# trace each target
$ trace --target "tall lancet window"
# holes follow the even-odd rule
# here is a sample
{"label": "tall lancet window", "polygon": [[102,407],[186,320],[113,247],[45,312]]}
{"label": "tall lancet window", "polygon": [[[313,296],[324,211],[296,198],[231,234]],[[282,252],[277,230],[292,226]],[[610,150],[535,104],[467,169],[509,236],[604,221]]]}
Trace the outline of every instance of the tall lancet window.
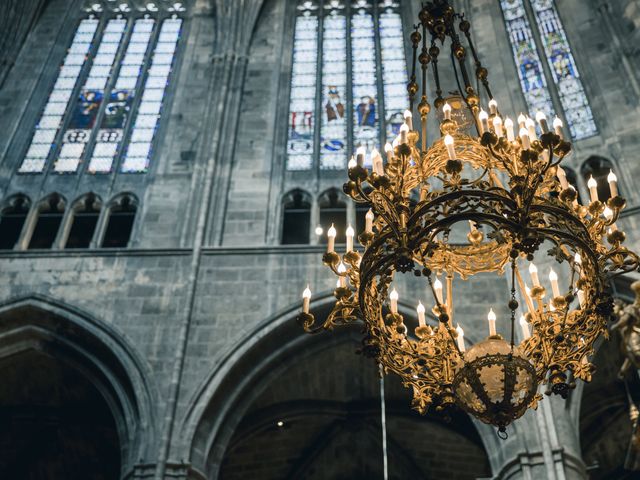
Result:
{"label": "tall lancet window", "polygon": [[[592,136],[598,133],[585,91],[560,18],[553,0],[500,0],[507,30],[511,42],[513,55],[516,63],[523,93],[532,117],[538,109],[548,114],[558,113],[566,120],[573,139],[578,140]],[[560,112],[556,112],[549,89],[554,88],[558,97]],[[546,74],[542,59],[546,59],[548,67]]]}
{"label": "tall lancet window", "polygon": [[404,38],[398,0],[336,0],[308,1],[298,2],[294,39],[287,151],[287,171],[310,170],[317,167],[321,170],[345,169],[350,154],[359,146],[364,146],[369,153],[373,147],[379,148],[389,138],[395,137],[404,120],[402,114],[408,103],[406,88],[407,77],[403,43]]}
{"label": "tall lancet window", "polygon": [[143,173],[147,171],[152,157],[155,133],[160,123],[166,90],[169,84],[183,21],[179,14],[186,9],[178,1],[165,8],[148,2],[143,12],[124,1],[104,8],[97,2],[78,24],[50,94],[36,122],[35,129],[18,169],[18,173],[107,174],[117,171],[124,173]]}

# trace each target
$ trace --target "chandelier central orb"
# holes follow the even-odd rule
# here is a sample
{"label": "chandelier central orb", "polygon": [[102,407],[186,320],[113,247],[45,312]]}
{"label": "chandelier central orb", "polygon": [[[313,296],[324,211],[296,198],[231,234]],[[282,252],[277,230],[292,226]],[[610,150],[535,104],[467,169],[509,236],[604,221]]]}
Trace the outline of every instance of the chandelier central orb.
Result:
{"label": "chandelier central orb", "polygon": [[[358,321],[365,323],[364,351],[413,390],[413,406],[423,414],[432,407],[439,411],[456,405],[482,421],[497,426],[500,431],[539,402],[538,385],[548,384],[547,392],[566,396],[578,378],[589,382],[593,368],[588,360],[596,340],[606,332],[613,305],[608,290],[610,276],[638,269],[640,258],[622,245],[626,236],[615,224],[626,202],[618,193],[616,175],[609,175],[610,199],[600,199],[595,179],[589,181],[590,201],[583,205],[559,164],[571,151],[571,144],[563,138],[563,123],[557,116],[550,126],[544,113],[538,111],[535,121],[520,114],[515,121],[502,115],[488,85],[488,73],[479,60],[470,36],[470,23],[444,0],[425,3],[419,15],[419,25],[410,36],[414,63],[408,88],[410,104],[396,139],[384,147],[385,155],[359,147],[348,165],[349,180],[343,190],[356,202],[369,205],[365,229],[358,237],[363,250],[354,248],[354,230],[347,228],[345,253],[336,252],[334,226],[328,230],[328,247],[322,261],[337,275],[336,302],[330,314],[319,325],[310,311],[310,288],[305,289],[299,322],[311,333]],[[468,347],[456,316],[454,283],[471,281],[475,275],[506,275],[503,312],[508,312],[507,339],[497,333],[494,309],[488,311],[488,338]],[[432,303],[427,323],[427,308],[419,301],[416,312],[418,321],[409,330],[398,308],[397,277],[407,273],[423,280]],[[442,97],[440,50],[450,45],[451,76],[461,90],[446,98]],[[439,136],[429,144],[426,125],[431,108],[427,98],[428,69],[432,71]],[[468,51],[475,66],[475,77],[482,86],[482,95],[474,89],[465,63]],[[534,260],[552,263],[547,280],[541,281]],[[414,110],[420,124],[413,125]],[[486,100],[487,112],[480,105]]]}

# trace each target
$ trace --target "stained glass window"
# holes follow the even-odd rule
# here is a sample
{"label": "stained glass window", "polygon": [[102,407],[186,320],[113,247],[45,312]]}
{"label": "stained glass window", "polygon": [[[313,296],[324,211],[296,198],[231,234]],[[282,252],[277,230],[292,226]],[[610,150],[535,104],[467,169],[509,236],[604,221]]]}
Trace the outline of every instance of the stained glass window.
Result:
{"label": "stained glass window", "polygon": [[[597,131],[591,110],[583,87],[561,22],[556,10],[553,0],[500,0],[507,30],[511,41],[512,49],[525,99],[532,116],[539,110],[553,115],[554,109],[541,59],[541,53],[546,58],[553,77],[548,81],[556,86],[562,109],[573,138],[580,139],[595,135]],[[543,50],[538,53],[525,2],[530,2],[536,24],[540,33]]]}
{"label": "stained glass window", "polygon": [[347,73],[346,18],[343,12],[344,8],[336,1],[336,8],[330,8],[330,12],[324,19],[323,35],[322,82],[323,106],[321,128],[321,145],[320,166],[325,169],[342,168],[347,149],[346,99]]}
{"label": "stained glass window", "polygon": [[[353,115],[353,129],[354,147],[365,146],[368,154],[372,148],[379,146],[378,100],[377,87],[377,70],[374,20],[367,1],[361,1],[354,4],[355,9],[351,18],[352,81]],[[370,155],[367,155],[366,163],[371,164]],[[344,167],[344,160],[340,163],[340,167]]]}
{"label": "stained glass window", "polygon": [[380,38],[382,73],[384,89],[386,136],[387,141],[391,142],[399,134],[399,130],[404,121],[403,113],[408,104],[408,99],[406,87],[407,79],[406,64],[404,54],[404,42],[401,19],[397,3],[388,1],[380,14]]}
{"label": "stained glass window", "polygon": [[145,54],[149,45],[155,21],[151,19],[142,18],[135,21],[130,39],[114,86],[110,93],[101,122],[92,156],[87,170],[92,173],[108,173],[112,171],[113,164],[124,136],[124,131],[128,118],[131,114],[132,104],[135,97],[138,80],[143,70],[145,59]]}
{"label": "stained glass window", "polygon": [[316,82],[318,46],[318,21],[317,12],[318,8],[312,1],[305,1],[298,8],[300,13],[296,19],[289,113],[289,121],[287,155],[287,169],[292,170],[303,170],[310,169],[313,163],[314,145]]}
{"label": "stained glass window", "polygon": [[542,63],[536,47],[532,30],[525,12],[523,0],[500,0],[512,49],[513,54],[518,70],[519,77],[523,93],[532,117],[539,111],[545,112],[549,117],[554,111],[553,105],[543,70]]}
{"label": "stained glass window", "polygon": [[122,172],[146,172],[148,168],[150,157],[152,153],[152,142],[159,123],[163,104],[163,98],[168,84],[182,25],[182,20],[178,18],[171,18],[163,21],[153,54],[151,63],[138,109],[128,148],[121,167]]}
{"label": "stained glass window", "polygon": [[24,173],[38,173],[43,171],[50,151],[63,120],[64,114],[68,107],[72,94],[88,55],[99,21],[94,18],[88,18],[81,21],[60,70],[58,77],[40,118],[36,126],[34,134],[23,161],[18,171]]}
{"label": "stained glass window", "polygon": [[76,172],[81,161],[88,142],[102,103],[107,83],[115,63],[115,58],[122,40],[127,23],[125,19],[113,19],[108,21],[88,76],[75,101],[62,143],[58,158],[54,164],[54,171],[61,173],[72,173]]}
{"label": "stained glass window", "polygon": [[[374,147],[379,147],[403,121],[402,113],[408,106],[406,91],[407,74],[404,54],[402,25],[398,2],[393,0],[328,0],[321,3],[305,0],[298,4],[294,41],[287,153],[287,170],[309,170],[316,164],[323,170],[345,169],[349,157],[358,146],[366,146],[368,153]],[[381,129],[379,120],[383,114],[386,128]],[[321,64],[321,72],[317,71],[318,59]],[[401,122],[394,127],[398,114]],[[315,145],[314,138],[319,138],[319,145]]]}
{"label": "stained glass window", "polygon": [[[34,134],[19,169],[18,173],[43,173],[51,164],[51,172],[68,174],[80,172],[84,161],[88,162],[87,173],[113,173],[117,161],[122,155],[121,172],[147,172],[152,150],[151,146],[161,116],[164,95],[168,84],[183,21],[175,15],[164,19],[159,32],[155,32],[156,21],[148,15],[131,21],[120,15],[99,19],[92,16],[81,21],[66,55],[52,91],[36,126]],[[155,5],[150,11],[157,12]]]}
{"label": "stained glass window", "polygon": [[572,137],[576,139],[581,139],[597,134],[597,130],[589,104],[563,27],[553,0],[531,0],[531,2],[549,66],[551,70],[554,82],[557,87],[561,103],[568,122]]}

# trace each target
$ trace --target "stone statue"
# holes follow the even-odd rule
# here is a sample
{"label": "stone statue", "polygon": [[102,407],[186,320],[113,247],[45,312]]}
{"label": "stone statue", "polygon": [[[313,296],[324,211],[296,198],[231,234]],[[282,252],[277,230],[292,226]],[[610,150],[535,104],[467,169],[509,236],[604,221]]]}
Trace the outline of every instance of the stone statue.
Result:
{"label": "stone statue", "polygon": [[630,285],[635,294],[635,302],[625,306],[617,301],[614,307],[614,311],[618,319],[611,329],[619,331],[622,336],[621,347],[625,359],[620,369],[618,375],[622,380],[630,368],[640,369],[640,281],[636,281]]}
{"label": "stone statue", "polygon": [[618,373],[619,378],[625,381],[630,407],[630,420],[632,424],[632,433],[624,465],[625,469],[632,471],[640,471],[640,423],[638,419],[638,409],[629,393],[625,378],[627,373],[633,366],[640,376],[640,281],[636,281],[630,285],[635,294],[635,302],[626,306],[617,302],[614,306],[614,311],[618,319],[611,329],[620,331],[621,337],[621,349],[625,359]]}

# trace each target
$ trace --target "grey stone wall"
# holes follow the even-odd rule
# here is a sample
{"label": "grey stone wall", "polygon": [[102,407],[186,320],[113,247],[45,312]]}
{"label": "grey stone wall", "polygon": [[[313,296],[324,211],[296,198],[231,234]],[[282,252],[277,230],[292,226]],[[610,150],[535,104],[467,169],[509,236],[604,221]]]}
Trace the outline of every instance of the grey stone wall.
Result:
{"label": "grey stone wall", "polygon": [[[0,300],[4,305],[19,299],[47,298],[50,304],[67,306],[116,330],[142,360],[154,388],[155,438],[145,438],[146,452],[125,466],[133,478],[200,478],[209,473],[211,453],[193,438],[215,439],[228,433],[223,400],[242,390],[236,371],[251,371],[242,361],[263,365],[253,351],[266,343],[279,353],[298,346],[300,330],[292,325],[305,282],[313,286],[315,308],[326,308],[335,280],[320,263],[321,247],[278,247],[281,195],[291,187],[302,186],[316,196],[330,186],[341,187],[343,172],[317,179],[283,172],[293,20],[291,2],[282,0],[200,1],[190,6],[159,146],[149,175],[110,179],[57,177],[15,176],[21,145],[25,145],[71,36],[78,3],[52,0],[30,32],[0,92],[0,198],[21,191],[36,199],[56,190],[70,199],[91,190],[107,199],[117,192],[130,191],[139,196],[141,207],[131,248],[120,251],[3,252],[0,256]],[[630,245],[640,245],[637,217],[640,197],[634,183],[640,172],[635,153],[640,143],[638,92],[634,90],[638,54],[616,48],[615,40],[627,45],[636,32],[615,27],[637,19],[630,2],[614,2],[610,9],[595,1],[568,0],[557,2],[601,133],[578,143],[570,163],[576,170],[594,152],[613,160],[632,213],[620,224],[627,230]],[[492,430],[478,424],[495,478],[586,478],[581,458],[575,410],[579,408],[579,396],[568,403],[545,399],[541,408],[520,420],[508,442],[498,443]],[[476,40],[502,111],[513,112],[525,110],[497,0],[465,1]],[[493,305],[500,319],[506,319],[507,280],[480,276],[455,292],[462,300],[456,312],[470,340],[485,335],[485,312]],[[400,292],[416,288],[412,277],[400,281]],[[402,304],[409,313],[415,306]]]}

